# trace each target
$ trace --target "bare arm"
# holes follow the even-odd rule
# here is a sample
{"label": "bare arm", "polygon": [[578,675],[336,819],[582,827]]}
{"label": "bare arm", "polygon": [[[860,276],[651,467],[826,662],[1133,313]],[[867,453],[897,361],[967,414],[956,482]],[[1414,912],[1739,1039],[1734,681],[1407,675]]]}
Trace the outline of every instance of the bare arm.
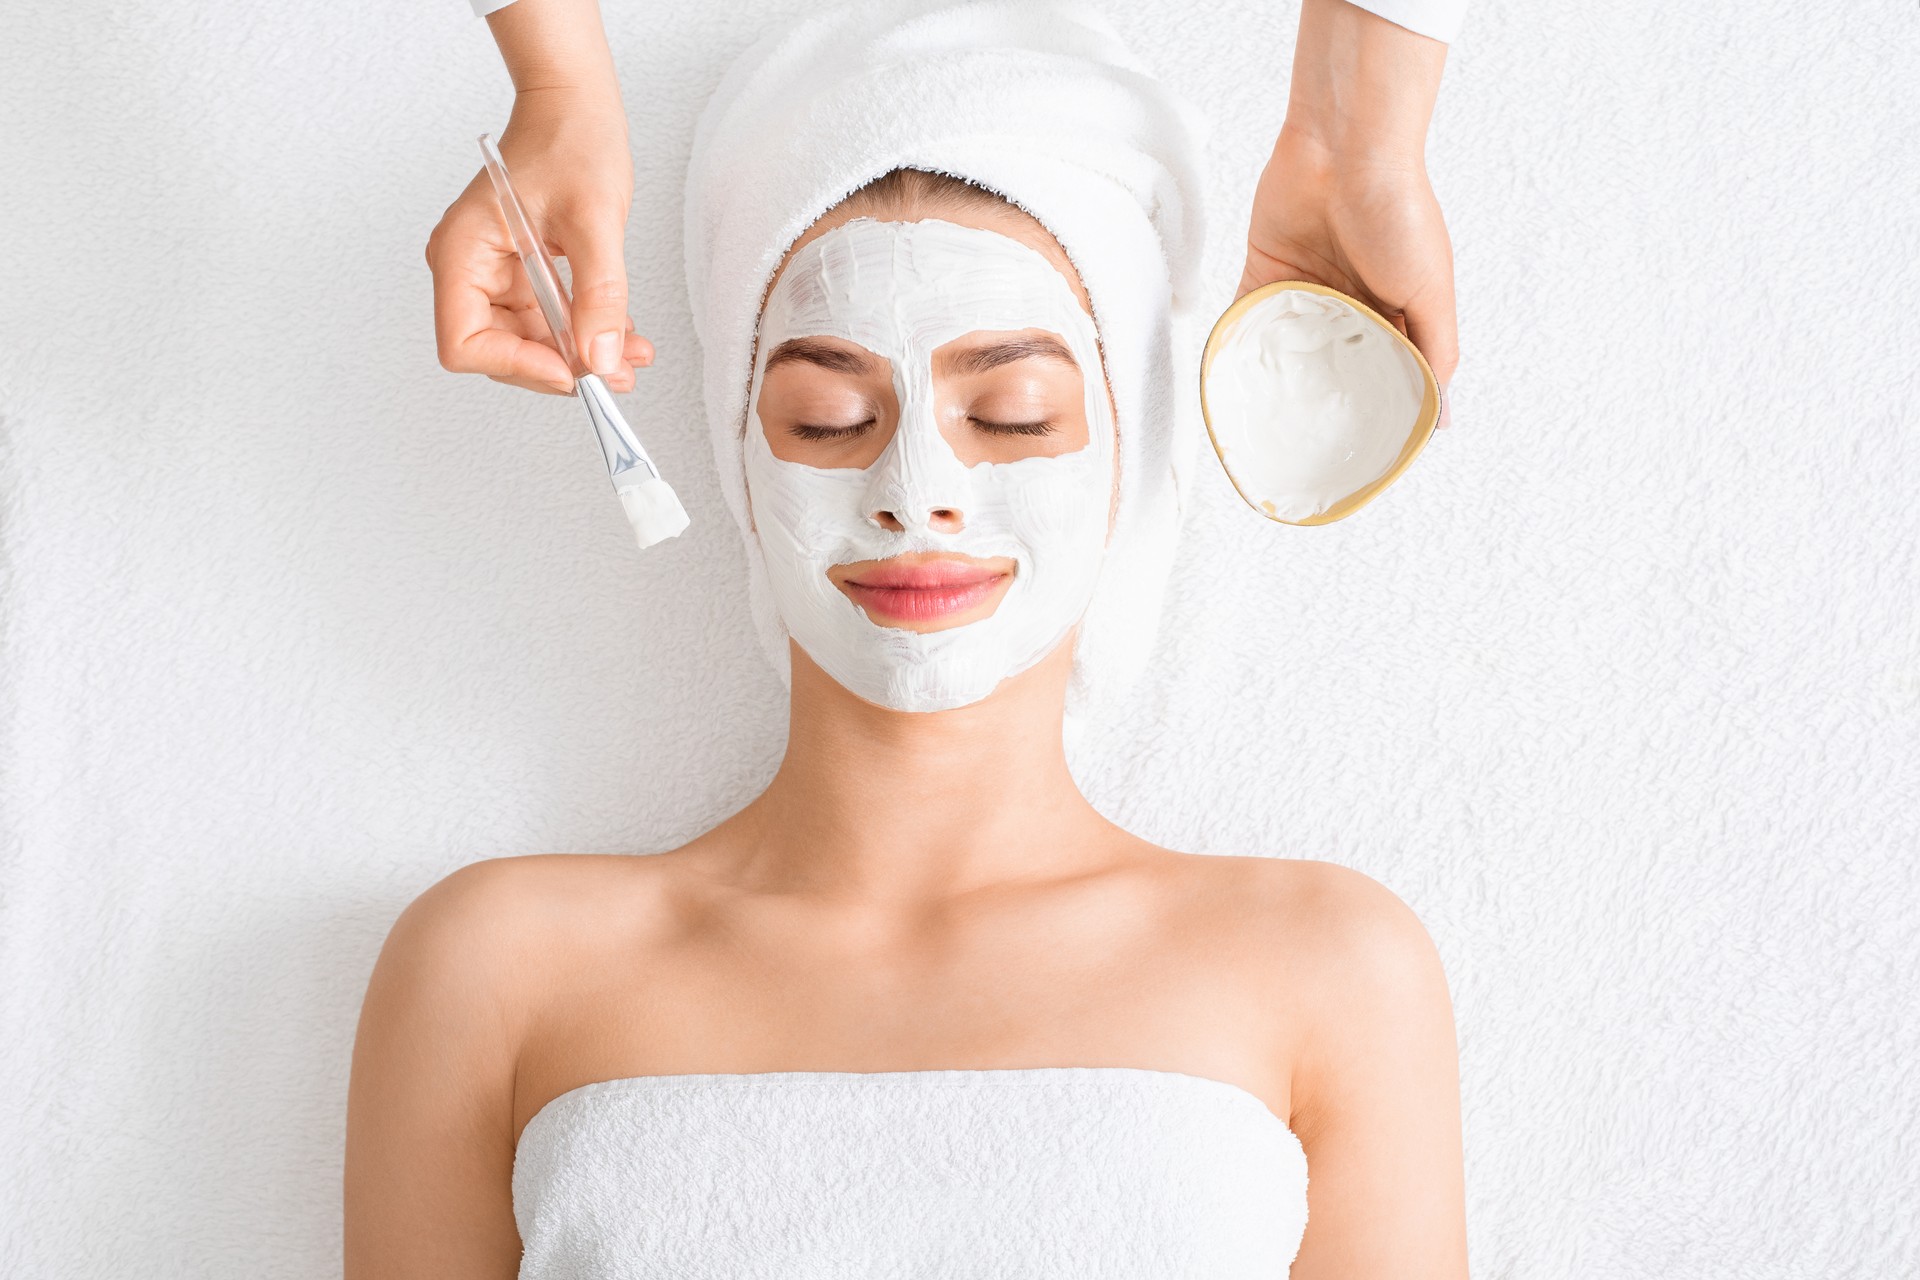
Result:
{"label": "bare arm", "polygon": [[1427,360],[1443,390],[1452,379],[1459,357],[1451,243],[1425,170],[1425,141],[1449,47],[1343,0],[1303,0],[1286,117],[1256,188],[1240,295],[1276,279],[1306,279],[1356,296],[1401,328]]}
{"label": "bare arm", "polygon": [[1420,164],[1449,46],[1413,32],[1345,0],[1303,0],[1285,123],[1313,136],[1334,150],[1353,156],[1375,155]]}
{"label": "bare arm", "polygon": [[408,906],[391,929],[368,985],[354,1048],[348,1100],[344,1186],[344,1280],[514,1280],[520,1263],[521,1243],[512,1213],[513,1097],[520,1014],[508,993],[514,949],[500,927],[501,913],[493,905],[503,881],[497,864],[481,862],[451,873]]}
{"label": "bare arm", "polygon": [[558,90],[581,93],[598,93],[619,104],[617,75],[596,0],[517,0],[485,16],[517,93]]}
{"label": "bare arm", "polygon": [[1308,985],[1314,996],[1301,1058],[1295,1068],[1292,1125],[1308,1155],[1309,1224],[1290,1274],[1293,1280],[1466,1280],[1468,1274],[1457,1047],[1448,988],[1436,948],[1415,914],[1393,893],[1361,873],[1332,867],[1312,914],[1316,956]]}

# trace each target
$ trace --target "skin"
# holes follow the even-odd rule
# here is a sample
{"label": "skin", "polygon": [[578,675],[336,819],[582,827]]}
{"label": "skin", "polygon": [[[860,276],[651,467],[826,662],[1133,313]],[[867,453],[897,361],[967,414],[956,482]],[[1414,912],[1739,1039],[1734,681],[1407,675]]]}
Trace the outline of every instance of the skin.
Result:
{"label": "skin", "polygon": [[[509,1181],[517,1137],[544,1104],[581,1084],[640,1075],[1109,1065],[1183,1072],[1235,1084],[1258,1097],[1300,1137],[1310,1164],[1309,1226],[1291,1274],[1297,1280],[1386,1276],[1457,1280],[1467,1275],[1457,1053],[1446,978],[1431,938],[1405,903],[1370,877],[1327,861],[1189,854],[1152,845],[1106,820],[1081,795],[1063,757],[1061,725],[1072,648],[1068,643],[976,704],[932,714],[897,713],[853,697],[794,648],[789,743],[774,780],[744,809],[685,846],[656,856],[542,855],[489,859],[461,868],[422,893],[396,920],[371,976],[353,1053],[344,1191],[346,1280],[511,1280],[520,1260]],[[762,428],[779,449],[843,449],[851,466],[890,430],[879,376],[806,369],[764,391]],[[935,374],[944,433],[969,449],[1068,448],[1072,438],[993,436],[970,421],[972,409],[1036,411],[1069,422],[1078,394],[1027,359],[972,381]],[[889,217],[938,216],[1015,235],[1052,256],[1059,247],[1024,215],[916,209]],[[875,423],[859,440],[796,441],[782,428],[829,410]],[[814,236],[858,212],[847,208],[815,225]],[[1061,253],[1054,259],[1084,302],[1084,291]]]}

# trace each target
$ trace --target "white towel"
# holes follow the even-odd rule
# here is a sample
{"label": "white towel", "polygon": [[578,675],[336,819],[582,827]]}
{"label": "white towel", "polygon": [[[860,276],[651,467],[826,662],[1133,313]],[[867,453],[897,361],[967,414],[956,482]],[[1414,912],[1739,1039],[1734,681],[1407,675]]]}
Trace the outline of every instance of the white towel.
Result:
{"label": "white towel", "polygon": [[1286,1123],[1256,1096],[1230,1083],[1175,1071],[1097,1066],[860,1072],[824,1071],[639,1076],[591,1082],[554,1098],[527,1122],[511,1170],[513,1213],[524,1245],[518,1280],[833,1280],[1071,1278],[1082,1280],[1282,1280],[1298,1253],[1308,1216],[1307,1153]]}
{"label": "white towel", "polygon": [[886,3],[833,8],[777,26],[740,57],[717,88],[697,127],[686,188],[686,267],[693,319],[703,350],[704,398],[723,491],[746,539],[754,619],[776,669],[789,677],[786,641],[748,514],[741,447],[760,299],[785,250],[813,221],[851,191],[896,166],[959,175],[997,191],[1031,213],[1053,233],[1074,263],[1090,296],[1116,406],[1121,486],[1107,561],[1079,631],[1067,707],[1071,723],[1100,699],[1133,683],[1152,647],[1199,436],[1194,296],[1203,232],[1200,198],[1206,127],[1202,114],[1153,78],[1098,12],[1080,4],[1019,3]]}

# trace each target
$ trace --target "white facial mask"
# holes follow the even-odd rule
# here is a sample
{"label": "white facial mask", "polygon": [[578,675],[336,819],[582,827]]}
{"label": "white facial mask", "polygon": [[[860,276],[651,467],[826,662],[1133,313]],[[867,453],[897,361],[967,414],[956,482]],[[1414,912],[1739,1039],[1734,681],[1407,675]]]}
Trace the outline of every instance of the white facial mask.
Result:
{"label": "white facial mask", "polygon": [[[826,233],[794,254],[768,300],[760,326],[744,442],[747,489],[777,608],[793,640],[835,680],[865,700],[902,711],[935,711],[976,702],[1050,653],[1082,616],[1104,559],[1113,478],[1113,422],[1093,325],[1061,273],[1039,251],[997,233],[932,219],[900,223],[857,218]],[[1083,373],[1088,444],[1070,454],[964,465],[941,433],[934,411],[932,357],[938,347],[977,330],[1052,331],[1067,345]],[[774,457],[758,412],[767,356],[787,338],[840,337],[888,360],[901,416],[881,456],[866,468],[819,468]],[[1015,560],[1015,575],[992,616],[926,634],[877,624],[826,576],[834,564],[938,551]],[[954,533],[930,527],[933,510],[957,510],[965,527]],[[904,528],[892,532],[873,517],[889,511]]]}

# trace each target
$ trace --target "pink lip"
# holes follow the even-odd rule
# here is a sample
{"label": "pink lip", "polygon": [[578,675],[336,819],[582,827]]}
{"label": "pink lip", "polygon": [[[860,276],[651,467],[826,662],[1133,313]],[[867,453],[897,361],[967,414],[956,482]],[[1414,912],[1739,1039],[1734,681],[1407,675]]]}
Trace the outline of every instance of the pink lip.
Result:
{"label": "pink lip", "polygon": [[881,615],[912,621],[929,620],[970,609],[991,594],[1008,573],[950,560],[936,560],[917,563],[880,564],[843,583],[843,589],[858,603]]}

